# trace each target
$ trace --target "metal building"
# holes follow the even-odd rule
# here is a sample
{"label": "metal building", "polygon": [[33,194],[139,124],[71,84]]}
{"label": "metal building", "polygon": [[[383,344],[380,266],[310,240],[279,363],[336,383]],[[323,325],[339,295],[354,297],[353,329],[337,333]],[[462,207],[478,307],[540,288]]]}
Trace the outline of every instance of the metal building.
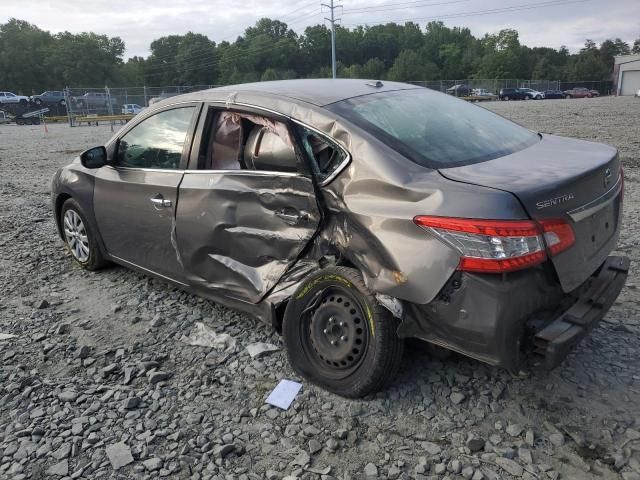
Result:
{"label": "metal building", "polygon": [[614,73],[613,71],[614,92],[618,95],[636,95],[639,90],[640,92],[640,54],[634,54],[632,55],[627,55],[615,56]]}

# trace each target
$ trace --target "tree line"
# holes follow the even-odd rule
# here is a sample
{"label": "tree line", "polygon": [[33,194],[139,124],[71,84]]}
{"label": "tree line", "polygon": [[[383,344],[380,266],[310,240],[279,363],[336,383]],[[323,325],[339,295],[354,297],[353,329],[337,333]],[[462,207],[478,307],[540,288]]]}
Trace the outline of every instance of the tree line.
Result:
{"label": "tree line", "polygon": [[[0,25],[0,88],[24,94],[38,93],[48,89],[61,89],[64,85],[86,87],[112,86],[217,85],[292,78],[327,77],[331,75],[331,32],[325,25],[308,26],[300,36],[280,20],[262,18],[232,42],[224,41],[217,43],[198,33],[165,36],[151,42],[149,56],[125,59],[125,42],[120,38],[88,32],[76,34],[66,32],[53,34],[25,21],[14,19]],[[591,81],[610,80],[614,55],[640,52],[640,38],[630,45],[619,38],[605,40],[599,45],[588,39],[580,52],[572,54],[567,48],[531,47],[521,44],[517,30],[506,29],[476,38],[466,27],[449,27],[434,20],[423,28],[416,23],[361,26],[351,29],[337,26],[336,36],[339,77],[385,79],[401,81],[484,78],[548,79],[571,81]]]}

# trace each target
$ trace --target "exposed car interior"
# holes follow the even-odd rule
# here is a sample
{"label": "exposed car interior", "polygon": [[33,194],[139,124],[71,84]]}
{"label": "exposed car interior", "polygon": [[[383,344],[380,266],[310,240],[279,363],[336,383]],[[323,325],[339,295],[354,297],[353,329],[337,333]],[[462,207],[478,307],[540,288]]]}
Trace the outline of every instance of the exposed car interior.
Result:
{"label": "exposed car interior", "polygon": [[198,162],[199,169],[210,170],[238,170],[243,169],[269,171],[297,172],[297,158],[292,139],[286,126],[282,123],[267,118],[254,115],[231,112],[210,113],[204,133],[209,137],[202,144]]}
{"label": "exposed car interior", "polygon": [[[257,115],[225,111],[220,112],[211,109],[204,127],[204,136],[198,158],[198,170],[237,170],[241,169],[280,172],[297,172],[301,170],[294,146],[294,140],[287,126],[281,122]],[[303,146],[309,156],[315,159],[318,175],[322,181],[346,158],[343,152],[313,132],[305,130],[302,133]]]}

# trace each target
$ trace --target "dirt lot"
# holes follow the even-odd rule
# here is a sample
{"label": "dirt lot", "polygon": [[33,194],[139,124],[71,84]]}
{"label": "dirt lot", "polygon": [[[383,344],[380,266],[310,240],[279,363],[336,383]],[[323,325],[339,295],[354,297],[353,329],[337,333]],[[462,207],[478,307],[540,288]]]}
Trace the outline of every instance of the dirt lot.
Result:
{"label": "dirt lot", "polygon": [[[266,396],[281,378],[295,379],[281,350],[252,361],[245,347],[258,341],[281,345],[277,335],[248,318],[176,290],[163,283],[119,267],[88,274],[75,266],[55,232],[50,210],[49,181],[55,170],[84,148],[104,142],[111,134],[109,127],[70,128],[54,124],[45,134],[42,127],[0,126],[0,288],[0,332],[18,335],[14,339],[0,340],[0,478],[227,478],[409,478],[640,479],[640,333],[638,275],[633,269],[626,288],[600,327],[555,371],[519,379],[474,361],[417,346],[409,348],[398,379],[391,389],[365,400],[347,401],[306,384],[290,410],[284,413],[263,404]],[[634,270],[640,257],[638,216],[640,208],[640,100],[631,98],[492,103],[486,106],[535,130],[610,143],[620,148],[626,179],[624,228],[618,250],[631,257]],[[235,350],[225,352],[187,345],[182,339],[199,321],[236,339]]]}

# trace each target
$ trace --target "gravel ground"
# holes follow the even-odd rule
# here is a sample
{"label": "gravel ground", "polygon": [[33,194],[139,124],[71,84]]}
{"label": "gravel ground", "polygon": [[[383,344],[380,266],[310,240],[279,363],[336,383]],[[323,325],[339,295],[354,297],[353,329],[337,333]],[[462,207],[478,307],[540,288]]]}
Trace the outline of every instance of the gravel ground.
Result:
{"label": "gravel ground", "polygon": [[[0,332],[18,335],[0,343],[0,478],[214,478],[223,479],[337,478],[596,479],[640,480],[640,366],[638,274],[633,270],[621,296],[604,321],[566,362],[551,373],[536,372],[523,380],[471,360],[414,344],[407,351],[398,380],[390,389],[366,400],[348,401],[306,384],[288,412],[270,408],[263,401],[281,378],[296,379],[280,350],[252,360],[245,347],[258,341],[280,346],[279,336],[253,320],[118,266],[92,274],[76,267],[57,236],[50,216],[49,181],[55,170],[84,148],[104,142],[111,134],[109,127],[69,127],[55,124],[45,134],[42,127],[0,126],[0,189],[3,207],[0,213]],[[611,143],[619,148],[626,171],[625,224],[618,250],[630,256],[636,266],[640,253],[637,217],[640,206],[640,101],[631,97],[563,101],[493,103],[486,106],[533,129]],[[182,339],[198,322],[234,337],[236,346],[227,351],[190,346]]]}

